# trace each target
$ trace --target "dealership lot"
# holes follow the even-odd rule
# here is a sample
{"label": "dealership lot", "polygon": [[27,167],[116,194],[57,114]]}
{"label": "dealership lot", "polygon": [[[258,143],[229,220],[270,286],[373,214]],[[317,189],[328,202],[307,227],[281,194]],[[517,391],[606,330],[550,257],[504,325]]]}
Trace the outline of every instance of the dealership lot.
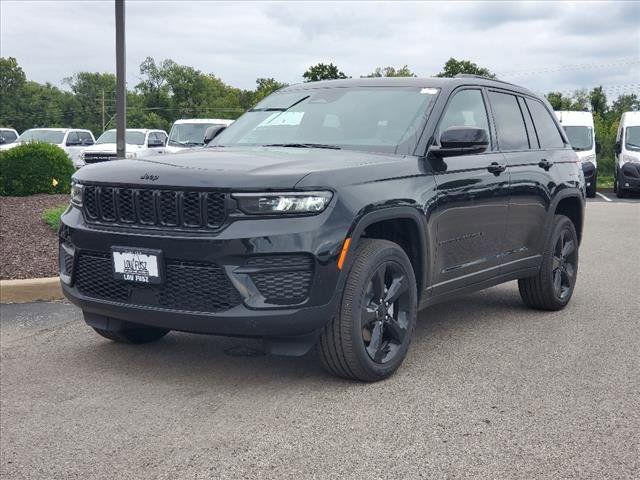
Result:
{"label": "dealership lot", "polygon": [[258,342],[173,333],[155,344],[134,347],[109,343],[85,327],[76,308],[64,302],[2,306],[1,335],[1,406],[0,472],[7,478],[298,478],[302,477],[393,478],[638,478],[640,474],[640,271],[640,199],[597,198],[588,203],[578,282],[572,303],[563,311],[548,314],[523,308],[514,282],[422,311],[408,359],[393,378],[377,384],[357,384],[325,375],[312,356],[296,359],[262,356]]}

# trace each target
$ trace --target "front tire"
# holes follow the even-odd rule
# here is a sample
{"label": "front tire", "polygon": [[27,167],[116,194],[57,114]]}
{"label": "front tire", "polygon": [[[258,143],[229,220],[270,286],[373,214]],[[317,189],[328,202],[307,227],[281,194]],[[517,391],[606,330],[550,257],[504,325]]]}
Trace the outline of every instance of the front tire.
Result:
{"label": "front tire", "polygon": [[573,293],[577,276],[578,262],[578,240],[575,227],[570,219],[563,215],[555,215],[552,233],[546,245],[539,273],[535,276],[518,280],[519,291],[523,301],[528,307],[543,310],[561,310],[568,304]]}
{"label": "front tire", "polygon": [[593,180],[592,184],[588,187],[587,186],[586,193],[588,198],[593,198],[596,196],[597,186],[597,174],[595,174],[593,178]]}
{"label": "front tire", "polygon": [[354,260],[347,277],[338,311],[324,329],[317,345],[320,359],[326,370],[339,377],[368,382],[382,380],[392,375],[402,363],[407,353],[417,317],[417,288],[413,268],[404,250],[394,243],[385,240],[363,239],[356,251]]}

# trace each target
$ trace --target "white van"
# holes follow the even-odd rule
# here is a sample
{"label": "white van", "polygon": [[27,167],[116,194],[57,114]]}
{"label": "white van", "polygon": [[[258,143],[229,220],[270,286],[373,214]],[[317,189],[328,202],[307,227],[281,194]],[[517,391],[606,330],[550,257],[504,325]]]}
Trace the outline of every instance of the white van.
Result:
{"label": "white van", "polygon": [[83,129],[53,128],[35,128],[24,131],[13,143],[7,143],[0,146],[0,150],[7,150],[15,147],[21,144],[36,141],[48,143],[56,145],[63,149],[69,156],[77,169],[80,165],[80,155],[82,150],[94,144],[95,140],[91,131]]}
{"label": "white van", "polygon": [[640,112],[623,112],[619,125],[616,137],[615,148],[615,156],[614,191],[620,199],[625,197],[627,193],[634,192],[640,192]]}
{"label": "white van", "polygon": [[596,196],[597,178],[597,166],[596,155],[599,151],[599,145],[596,141],[593,117],[591,112],[576,111],[555,111],[556,115],[566,134],[573,149],[577,154],[581,162],[587,188],[587,196],[592,198]]}
{"label": "white van", "polygon": [[219,126],[226,127],[231,124],[235,120],[221,119],[181,119],[174,122],[169,135],[168,144],[165,150],[168,153],[174,153],[189,148],[204,146],[205,142],[205,136],[209,127],[215,127]]}

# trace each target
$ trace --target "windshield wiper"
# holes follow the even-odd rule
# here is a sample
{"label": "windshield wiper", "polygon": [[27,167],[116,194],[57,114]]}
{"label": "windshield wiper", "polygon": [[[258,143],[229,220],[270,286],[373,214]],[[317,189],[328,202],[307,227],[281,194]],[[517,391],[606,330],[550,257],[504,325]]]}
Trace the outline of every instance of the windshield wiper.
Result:
{"label": "windshield wiper", "polygon": [[272,144],[265,144],[261,146],[266,147],[278,147],[299,148],[319,148],[340,150],[342,148],[336,145],[332,145],[315,143],[276,143]]}
{"label": "windshield wiper", "polygon": [[640,148],[640,145],[634,144],[635,143],[626,142],[626,145],[627,147]]}

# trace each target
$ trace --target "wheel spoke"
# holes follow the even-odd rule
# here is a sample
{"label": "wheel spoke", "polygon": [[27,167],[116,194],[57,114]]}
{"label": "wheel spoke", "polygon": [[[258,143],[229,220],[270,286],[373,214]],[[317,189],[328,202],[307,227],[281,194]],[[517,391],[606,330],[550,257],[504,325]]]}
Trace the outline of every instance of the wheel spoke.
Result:
{"label": "wheel spoke", "polygon": [[395,341],[394,342],[400,345],[402,344],[406,335],[406,328],[400,325],[400,324],[396,319],[392,319],[386,323],[386,330],[391,338]]}
{"label": "wheel spoke", "polygon": [[561,266],[561,258],[557,256],[554,255],[553,258],[552,271],[554,272],[560,268]]}
{"label": "wheel spoke", "polygon": [[575,245],[573,241],[569,240],[570,241],[565,242],[562,250],[562,256],[566,259],[568,258],[574,253],[575,249]]}
{"label": "wheel spoke", "polygon": [[553,282],[555,294],[560,294],[561,285],[562,277],[561,270],[559,269],[554,272],[554,275]]}
{"label": "wheel spoke", "polygon": [[384,301],[390,304],[396,301],[408,288],[406,280],[404,275],[400,275],[400,276],[393,278],[392,282],[384,298]]}
{"label": "wheel spoke", "polygon": [[569,264],[565,264],[565,266],[562,272],[564,277],[565,282],[570,286],[571,286],[574,278],[575,272],[573,265]]}
{"label": "wheel spoke", "polygon": [[369,344],[366,348],[367,352],[374,361],[379,362],[381,361],[384,355],[384,351],[382,347],[383,343],[383,323],[379,320],[375,325],[372,331],[371,338]]}
{"label": "wheel spoke", "polygon": [[376,313],[377,309],[377,305],[372,302],[363,309],[362,308],[361,326],[364,327],[369,325],[374,322],[377,318]]}
{"label": "wheel spoke", "polygon": [[373,276],[372,280],[373,286],[374,300],[376,301],[383,298],[385,294],[385,281],[386,265],[381,265],[376,271]]}

